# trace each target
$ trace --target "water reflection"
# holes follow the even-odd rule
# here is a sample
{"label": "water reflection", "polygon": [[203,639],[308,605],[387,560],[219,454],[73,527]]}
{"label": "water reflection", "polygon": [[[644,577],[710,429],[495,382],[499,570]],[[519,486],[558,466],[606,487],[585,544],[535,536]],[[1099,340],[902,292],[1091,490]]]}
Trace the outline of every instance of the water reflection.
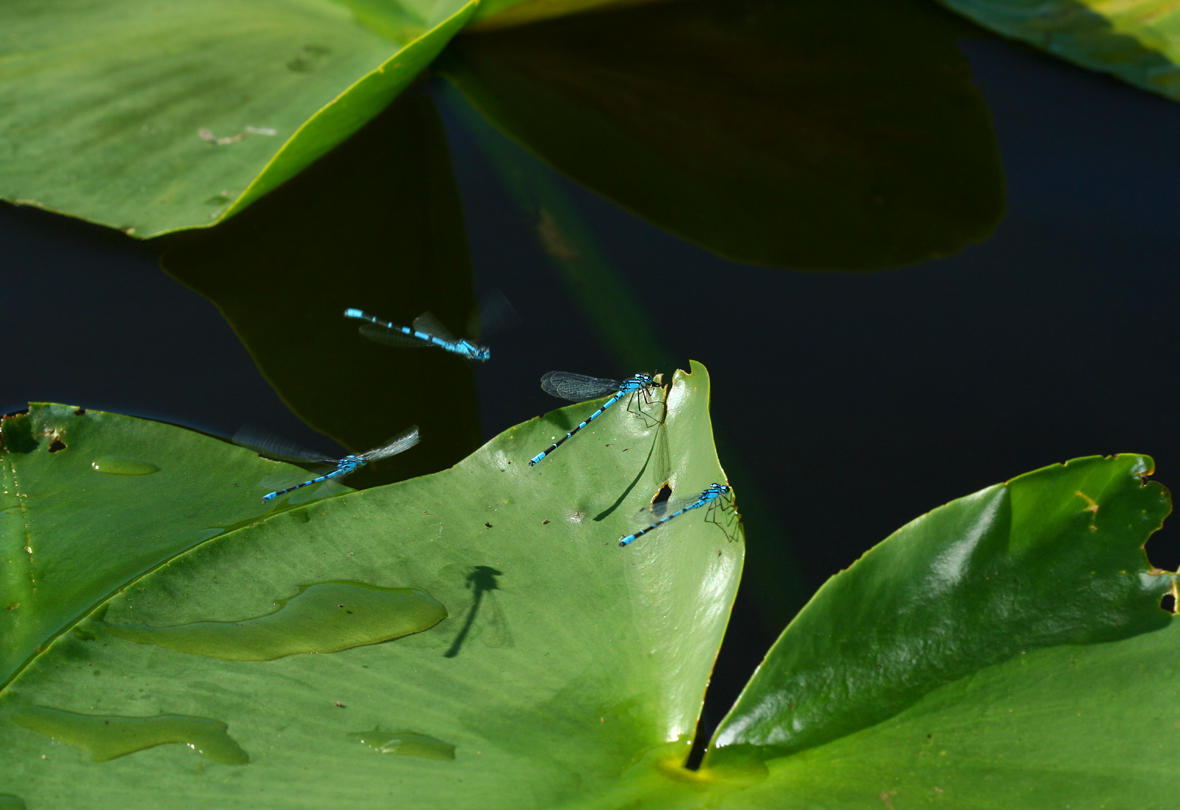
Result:
{"label": "water reflection", "polygon": [[481,443],[474,382],[470,365],[443,352],[391,352],[364,340],[343,313],[349,306],[385,313],[393,320],[406,323],[428,308],[446,323],[464,323],[476,302],[458,194],[452,176],[445,135],[428,96],[410,95],[399,100],[344,144],[297,177],[215,229],[167,236],[162,265],[170,274],[217,305],[279,395],[304,422],[354,451],[364,451],[386,440],[400,426],[416,422],[430,441],[429,452],[392,459],[359,471],[349,483],[361,487],[438,471],[469,455]]}
{"label": "water reflection", "polygon": [[456,38],[438,61],[443,73],[498,126],[561,171],[657,225],[726,256],[750,262],[813,269],[870,269],[894,266],[948,254],[988,236],[1003,214],[1003,175],[987,106],[972,82],[956,40],[976,31],[953,14],[923,0],[843,2],[837,16],[824,0],[785,3],[763,0],[729,3],[689,0],[607,10]]}

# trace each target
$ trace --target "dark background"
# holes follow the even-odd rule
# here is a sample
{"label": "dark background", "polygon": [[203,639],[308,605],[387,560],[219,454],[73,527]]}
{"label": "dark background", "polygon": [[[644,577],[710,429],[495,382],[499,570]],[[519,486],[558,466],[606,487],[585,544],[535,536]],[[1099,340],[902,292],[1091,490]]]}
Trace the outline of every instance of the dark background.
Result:
{"label": "dark background", "polygon": [[[706,363],[713,380],[713,416],[722,461],[742,496],[751,560],[776,559],[784,566],[749,566],[708,700],[706,723],[715,724],[790,616],[819,585],[895,529],[942,503],[1042,466],[1085,455],[1140,451],[1156,458],[1162,483],[1180,482],[1180,444],[1172,420],[1178,394],[1175,372],[1177,215],[1180,211],[1180,105],[1001,40],[962,43],[994,118],[1007,180],[1008,214],[991,239],[947,259],[880,273],[807,273],[733,263],[648,225],[594,194],[556,176],[615,268],[633,287],[651,325],[685,368],[690,358]],[[4,205],[0,207],[0,238],[7,261],[0,307],[7,352],[0,411],[13,413],[32,401],[55,401],[168,421],[227,436],[248,421],[329,451],[333,444],[304,426],[271,389],[215,306],[158,270],[158,247],[65,217]],[[620,378],[639,369],[621,368],[554,273],[537,237],[536,218],[515,203],[453,109],[456,95],[429,83],[423,90],[438,98],[462,195],[478,288],[499,287],[518,308],[523,324],[491,340],[496,358],[476,371],[483,438],[559,405],[539,390],[537,379],[552,368]],[[1148,546],[1154,564],[1174,570],[1180,560],[1173,528],[1164,528]],[[521,163],[536,163],[522,150],[507,145]]]}

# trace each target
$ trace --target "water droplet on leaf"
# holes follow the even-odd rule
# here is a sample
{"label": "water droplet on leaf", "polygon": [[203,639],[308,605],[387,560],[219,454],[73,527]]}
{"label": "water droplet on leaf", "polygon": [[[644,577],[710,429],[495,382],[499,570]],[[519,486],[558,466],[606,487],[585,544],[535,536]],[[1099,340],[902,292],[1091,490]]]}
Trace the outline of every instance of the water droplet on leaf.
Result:
{"label": "water droplet on leaf", "polygon": [[156,465],[127,457],[115,456],[103,456],[93,461],[91,465],[94,470],[101,473],[116,475],[149,475],[157,472],[161,469]]}
{"label": "water droplet on leaf", "polygon": [[455,760],[455,745],[437,739],[424,734],[408,731],[387,731],[374,730],[369,732],[354,732],[350,734],[364,744],[383,754],[394,754],[440,760]]}
{"label": "water droplet on leaf", "polygon": [[17,709],[10,717],[17,724],[83,750],[96,762],[105,761],[159,745],[180,742],[217,763],[236,765],[249,763],[249,755],[228,735],[226,723],[204,718],[178,715],[163,715],[150,717],[93,716],[34,706]]}
{"label": "water droplet on leaf", "polygon": [[136,643],[151,644],[182,652],[232,660],[269,660],[300,653],[329,653],[387,641],[429,629],[447,616],[446,608],[426,591],[408,588],[381,588],[357,582],[327,582],[304,587],[292,598],[278,601],[279,610],[263,616],[227,622],[201,622],[167,627],[103,624],[113,635]]}

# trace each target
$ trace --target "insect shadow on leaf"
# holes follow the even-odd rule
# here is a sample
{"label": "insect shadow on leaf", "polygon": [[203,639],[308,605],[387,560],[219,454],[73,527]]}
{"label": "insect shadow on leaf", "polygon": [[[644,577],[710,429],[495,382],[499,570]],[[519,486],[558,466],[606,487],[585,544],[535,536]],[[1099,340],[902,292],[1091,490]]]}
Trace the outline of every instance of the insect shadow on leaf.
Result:
{"label": "insect shadow on leaf", "polygon": [[[507,629],[502,613],[489,595],[492,591],[500,590],[497,578],[503,576],[503,572],[490,566],[479,565],[473,567],[466,576],[465,587],[473,592],[473,601],[467,609],[464,623],[444,657],[455,658],[471,632],[477,617],[482,611],[486,614],[491,610],[494,614],[492,621],[506,634]],[[485,605],[485,596],[490,598]]]}
{"label": "insect shadow on leaf", "polygon": [[[664,424],[666,413],[666,405],[661,399],[658,403],[665,411],[656,425],[656,430],[643,465],[629,484],[612,504],[593,517],[593,521],[601,521],[608,517],[618,509],[648,472],[649,465],[654,464],[654,479],[662,484],[667,481],[671,474],[671,464]],[[654,418],[644,412],[643,417]]]}

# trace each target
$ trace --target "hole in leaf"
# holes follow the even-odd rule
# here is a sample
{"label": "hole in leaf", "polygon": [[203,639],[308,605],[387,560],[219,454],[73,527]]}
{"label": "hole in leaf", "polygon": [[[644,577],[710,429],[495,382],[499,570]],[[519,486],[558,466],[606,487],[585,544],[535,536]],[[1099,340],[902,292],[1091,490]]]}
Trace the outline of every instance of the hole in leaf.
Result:
{"label": "hole in leaf", "polygon": [[32,433],[29,421],[18,414],[13,415],[6,415],[0,422],[0,446],[5,452],[22,453],[31,453],[39,449],[39,443]]}
{"label": "hole in leaf", "polygon": [[67,448],[66,444],[59,439],[54,439],[52,443],[49,445],[48,450],[49,453],[54,453],[58,452]]}
{"label": "hole in leaf", "polygon": [[1150,536],[1145,546],[1145,550],[1150,564],[1154,567],[1166,571],[1173,572],[1180,568],[1180,545],[1177,541],[1177,531],[1174,525],[1166,525],[1158,531]]}

